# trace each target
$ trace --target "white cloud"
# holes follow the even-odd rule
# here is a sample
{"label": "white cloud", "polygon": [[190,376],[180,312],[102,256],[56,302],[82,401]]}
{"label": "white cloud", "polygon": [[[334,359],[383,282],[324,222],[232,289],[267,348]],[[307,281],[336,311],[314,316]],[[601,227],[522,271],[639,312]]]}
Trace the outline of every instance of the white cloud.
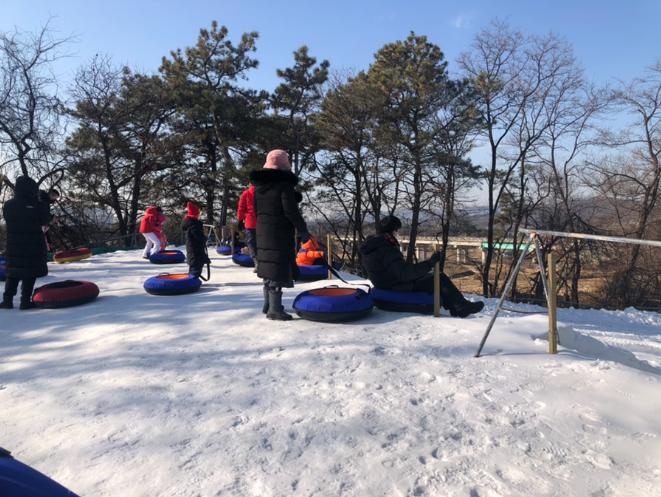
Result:
{"label": "white cloud", "polygon": [[452,20],[452,24],[455,28],[460,29],[464,29],[470,27],[470,23],[473,18],[473,16],[467,15],[458,15]]}

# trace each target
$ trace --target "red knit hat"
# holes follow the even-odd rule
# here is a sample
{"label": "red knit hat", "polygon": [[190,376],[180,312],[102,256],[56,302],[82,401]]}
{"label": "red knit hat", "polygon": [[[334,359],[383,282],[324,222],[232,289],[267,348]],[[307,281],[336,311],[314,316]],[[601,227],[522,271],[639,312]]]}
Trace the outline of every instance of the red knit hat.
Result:
{"label": "red knit hat", "polygon": [[187,205],[187,210],[188,212],[186,217],[192,218],[196,218],[200,213],[200,209],[197,206],[190,202],[188,202]]}
{"label": "red knit hat", "polygon": [[289,162],[288,157],[286,152],[282,150],[277,149],[270,152],[267,156],[266,162],[263,169],[277,169],[285,171],[291,171],[291,166]]}

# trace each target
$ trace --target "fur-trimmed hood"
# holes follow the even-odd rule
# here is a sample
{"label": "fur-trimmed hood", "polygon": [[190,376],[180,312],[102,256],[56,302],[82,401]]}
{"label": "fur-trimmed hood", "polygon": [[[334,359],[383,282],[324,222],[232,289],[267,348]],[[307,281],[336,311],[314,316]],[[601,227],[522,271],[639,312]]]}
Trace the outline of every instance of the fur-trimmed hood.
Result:
{"label": "fur-trimmed hood", "polygon": [[298,184],[298,177],[293,172],[274,169],[261,169],[250,172],[250,178],[251,184],[255,186],[256,189],[265,186],[269,186],[270,184],[282,182],[287,182],[295,186]]}

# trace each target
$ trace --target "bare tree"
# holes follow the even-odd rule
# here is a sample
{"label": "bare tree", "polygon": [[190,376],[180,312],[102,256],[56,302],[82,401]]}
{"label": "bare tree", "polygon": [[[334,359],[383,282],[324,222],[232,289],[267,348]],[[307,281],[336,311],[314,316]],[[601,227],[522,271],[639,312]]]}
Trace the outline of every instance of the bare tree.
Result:
{"label": "bare tree", "polygon": [[[617,149],[617,154],[591,164],[585,179],[611,204],[614,215],[608,231],[612,234],[639,239],[650,239],[658,233],[661,172],[661,60],[657,60],[655,64],[648,68],[645,76],[620,85],[611,95],[618,109],[629,114],[632,118],[621,133],[605,133],[604,140],[607,145]],[[659,277],[649,274],[650,267],[643,260],[643,249],[638,245],[633,245],[621,254],[622,268],[618,273],[617,283],[620,301],[617,305],[638,305],[646,296],[650,282]]]}
{"label": "bare tree", "polygon": [[484,136],[489,152],[489,162],[486,175],[489,207],[486,260],[482,270],[483,292],[485,296],[494,296],[500,291],[498,266],[495,276],[491,274],[496,244],[496,219],[503,197],[509,197],[510,208],[515,209],[511,218],[514,222],[512,226],[504,228],[500,238],[516,238],[518,226],[523,218],[524,194],[526,189],[527,167],[532,148],[542,136],[550,124],[547,103],[577,68],[571,47],[565,40],[551,33],[545,36],[526,36],[520,31],[511,29],[508,23],[497,21],[477,35],[471,50],[460,55],[459,64],[465,76],[471,79],[478,94],[478,109],[484,122]]}
{"label": "bare tree", "polygon": [[64,130],[61,124],[62,106],[58,91],[58,80],[54,70],[55,63],[68,55],[66,47],[74,38],[55,38],[49,25],[50,19],[44,26],[32,33],[16,28],[12,31],[0,32],[0,70],[2,79],[0,83],[0,171],[19,170],[22,175],[31,176],[40,181],[45,177],[61,173],[64,169],[61,164],[50,164],[59,146]]}

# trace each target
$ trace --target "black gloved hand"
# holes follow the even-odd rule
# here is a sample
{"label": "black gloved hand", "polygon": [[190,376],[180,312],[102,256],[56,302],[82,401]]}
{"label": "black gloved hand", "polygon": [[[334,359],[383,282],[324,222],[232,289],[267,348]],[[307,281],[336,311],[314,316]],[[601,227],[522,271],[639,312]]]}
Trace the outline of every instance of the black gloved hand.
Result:
{"label": "black gloved hand", "polygon": [[238,230],[244,230],[245,226],[244,221],[238,221],[237,228],[238,226]]}
{"label": "black gloved hand", "polygon": [[300,235],[301,243],[304,244],[308,242],[310,240],[311,236],[309,232],[308,231],[304,231],[300,233]]}
{"label": "black gloved hand", "polygon": [[435,251],[429,259],[429,262],[433,265],[435,265],[440,262],[441,258],[441,252]]}

